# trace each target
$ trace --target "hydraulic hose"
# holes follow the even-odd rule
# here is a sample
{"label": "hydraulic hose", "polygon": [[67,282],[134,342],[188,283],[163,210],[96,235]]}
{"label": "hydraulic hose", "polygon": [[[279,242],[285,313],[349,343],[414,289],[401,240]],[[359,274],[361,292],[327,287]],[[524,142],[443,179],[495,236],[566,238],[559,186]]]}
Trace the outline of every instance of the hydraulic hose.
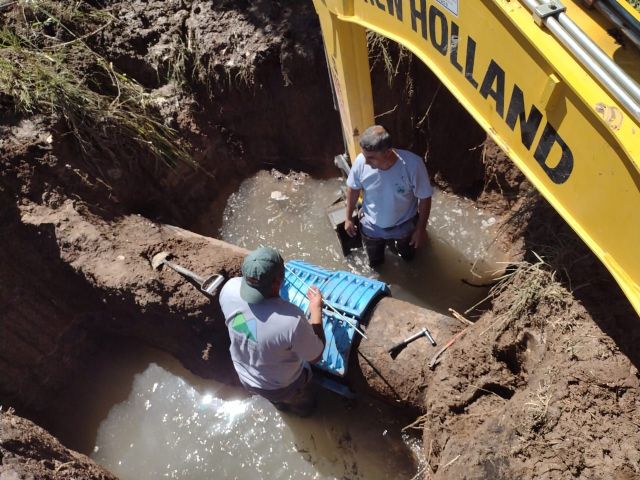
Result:
{"label": "hydraulic hose", "polygon": [[558,21],[573,38],[613,77],[613,79],[620,83],[636,102],[640,104],[640,86],[630,77],[600,48],[563,12],[558,17]]}
{"label": "hydraulic hose", "polygon": [[629,40],[640,50],[640,32],[627,26],[623,20],[606,4],[600,1],[595,1],[593,7],[601,13],[605,17],[611,21],[627,38]]}
{"label": "hydraulic hose", "polygon": [[595,3],[603,2],[609,7],[616,13],[618,17],[622,19],[627,26],[638,35],[640,35],[640,22],[615,0],[599,0]]}
{"label": "hydraulic hose", "polygon": [[[581,30],[562,12],[556,15],[548,16],[542,19],[545,25],[565,46],[605,87],[615,97],[626,107],[635,119],[640,120],[640,87],[622,70]],[[524,4],[534,13],[540,5],[537,0],[523,0]],[[562,22],[568,27],[564,27],[558,18],[563,18]]]}
{"label": "hydraulic hose", "polygon": [[[330,87],[332,95],[334,110],[338,112],[341,116],[343,112],[340,112],[338,99],[330,64],[329,56],[323,41],[323,49],[325,54],[325,58],[327,70],[327,74],[329,75],[329,79]],[[347,140],[345,134],[344,129],[341,129],[344,149],[344,154],[348,156],[348,152],[349,152]],[[354,162],[354,159],[350,160]]]}

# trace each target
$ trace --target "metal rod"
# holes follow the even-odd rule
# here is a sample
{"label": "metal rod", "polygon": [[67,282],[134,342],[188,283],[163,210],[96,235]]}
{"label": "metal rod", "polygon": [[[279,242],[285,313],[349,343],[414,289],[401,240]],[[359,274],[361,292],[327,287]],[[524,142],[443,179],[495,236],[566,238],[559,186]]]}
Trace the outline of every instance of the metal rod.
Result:
{"label": "metal rod", "polygon": [[423,327],[419,332],[409,337],[402,341],[399,345],[405,345],[414,341],[423,336],[427,336],[428,331],[427,329]]}
{"label": "metal rod", "polygon": [[[583,65],[588,70],[602,83],[604,87],[626,107],[634,118],[640,121],[640,106],[624,88],[620,86],[612,76],[604,68],[596,59],[592,58],[586,50],[580,44],[559,22],[554,16],[550,16],[543,19],[545,25]],[[538,0],[523,0],[524,3],[533,13],[539,5]]]}
{"label": "metal rod", "polygon": [[615,81],[619,82],[622,86],[636,102],[640,102],[640,86],[630,77],[597,45],[564,13],[558,14],[558,21],[577,42],[612,76]]}
{"label": "metal rod", "polygon": [[428,339],[432,345],[432,346],[436,346],[437,344],[435,340],[428,329],[425,326],[424,331],[425,329],[425,334]]}
{"label": "metal rod", "polygon": [[426,337],[434,347],[437,345],[435,340],[427,328],[423,327],[420,331],[414,334],[393,346],[386,351],[395,359],[400,352],[407,346],[414,341],[422,337]]}
{"label": "metal rod", "polygon": [[625,106],[636,119],[640,120],[640,107],[618,83],[592,58],[582,49],[579,46],[575,39],[568,34],[562,27],[557,20],[550,18],[547,21],[547,26],[560,40],[585,66],[609,91],[615,97]]}
{"label": "metal rod", "polygon": [[[363,338],[368,339],[368,338],[356,325],[353,321],[349,319],[330,304],[327,300],[323,299],[323,303],[330,309],[337,314],[345,321],[357,331]],[[285,264],[285,268],[297,278],[302,283],[304,287],[309,288],[311,287],[298,275],[289,267]],[[294,288],[296,288],[300,293],[305,294],[303,291],[294,284]]]}
{"label": "metal rod", "polygon": [[175,271],[193,280],[201,286],[205,279],[201,277],[193,272],[182,266],[166,260],[164,260],[164,264]]}
{"label": "metal rod", "polygon": [[[636,33],[640,35],[640,22],[629,12],[616,0],[600,0],[596,3],[605,3],[616,15],[619,18],[632,30]],[[629,3],[634,3],[633,1]]]}

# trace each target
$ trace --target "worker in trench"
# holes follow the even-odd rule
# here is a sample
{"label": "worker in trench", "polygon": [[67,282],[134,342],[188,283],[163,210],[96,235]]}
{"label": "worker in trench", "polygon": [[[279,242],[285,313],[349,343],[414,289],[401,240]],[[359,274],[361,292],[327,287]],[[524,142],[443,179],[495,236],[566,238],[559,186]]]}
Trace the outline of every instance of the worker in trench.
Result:
{"label": "worker in trench", "polygon": [[383,126],[375,125],[366,129],[360,137],[359,143],[362,151],[356,158],[347,180],[347,201],[345,229],[349,236],[354,237],[358,228],[351,218],[360,194],[364,192],[362,207],[359,216],[359,226],[363,244],[371,267],[376,267],[384,262],[385,247],[389,245],[406,261],[412,260],[417,249],[426,242],[426,230],[430,214],[432,190],[425,164],[420,157],[409,151],[392,148],[391,136]]}
{"label": "worker in trench", "polygon": [[246,256],[242,265],[242,277],[230,278],[221,291],[219,299],[229,332],[231,357],[240,381],[246,389],[267,399],[280,410],[303,416],[311,415],[316,405],[315,392],[311,381],[312,373],[308,363],[320,362],[325,343],[322,321],[323,297],[316,287],[309,288],[307,292],[310,316],[308,320],[300,308],[280,298],[279,293],[284,277],[284,261],[277,251],[268,247],[261,247]]}

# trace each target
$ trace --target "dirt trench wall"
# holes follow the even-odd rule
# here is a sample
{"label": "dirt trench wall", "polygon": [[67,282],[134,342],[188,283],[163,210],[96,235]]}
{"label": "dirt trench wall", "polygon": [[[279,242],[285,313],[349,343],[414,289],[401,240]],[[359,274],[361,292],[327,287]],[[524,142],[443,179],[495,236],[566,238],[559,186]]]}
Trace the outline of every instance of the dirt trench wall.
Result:
{"label": "dirt trench wall", "polygon": [[50,241],[54,228],[44,226],[40,229],[22,224],[10,213],[5,211],[2,220],[4,225],[0,245],[6,259],[14,259],[18,261],[4,261],[0,271],[0,303],[1,307],[0,318],[0,368],[2,372],[0,383],[0,403],[5,406],[16,405],[31,405],[45,401],[47,390],[65,382],[79,366],[76,359],[90,348],[89,336],[82,321],[83,313],[98,303],[98,298],[91,288],[59,257],[57,244]]}
{"label": "dirt trench wall", "polygon": [[[205,350],[208,346],[167,344],[172,329],[180,330],[173,336],[194,343],[193,334],[210,328],[206,317],[214,314],[197,301],[182,314],[137,298],[125,288],[111,283],[103,291],[77,263],[99,251],[115,270],[120,264],[111,257],[110,242],[122,220],[137,212],[153,220],[186,226],[199,225],[199,230],[212,232],[228,195],[242,179],[260,168],[303,168],[321,174],[332,168],[332,155],[341,149],[338,117],[333,108],[328,82],[318,85],[317,78],[326,74],[320,35],[311,4],[287,6],[276,2],[192,2],[188,1],[104,2],[114,18],[87,39],[88,45],[122,71],[149,88],[154,108],[164,121],[179,132],[197,165],[182,163],[172,168],[145,157],[86,158],[69,132],[66,123],[54,115],[17,115],[8,96],[0,95],[0,216],[4,219],[0,244],[6,254],[1,266],[0,365],[5,368],[1,403],[36,406],[55,388],[71,378],[80,358],[92,350],[90,329],[106,327],[118,333],[148,337],[150,343],[184,357],[180,350]],[[23,222],[24,205],[61,215],[54,220],[40,219],[29,224]],[[182,77],[174,72],[176,50],[188,46]],[[0,21],[13,26],[23,18],[17,4]],[[71,239],[60,233],[59,226],[70,222],[81,231]],[[145,313],[142,327],[128,320],[141,308]],[[73,222],[60,213],[64,208],[77,214]],[[83,34],[87,26],[73,25],[74,30]],[[167,320],[182,315],[189,319],[182,322]],[[132,238],[136,238],[135,226],[130,225]]]}
{"label": "dirt trench wall", "polygon": [[333,156],[343,151],[339,117],[333,106],[319,26],[311,2],[260,1],[256,2],[156,1],[138,2],[111,1],[109,8],[119,20],[92,38],[92,45],[122,71],[151,89],[164,121],[191,143],[194,161],[200,168],[180,166],[177,172],[159,181],[162,195],[136,199],[136,211],[156,220],[179,225],[204,233],[213,233],[212,226],[200,218],[207,212],[216,217],[230,193],[237,187],[240,181],[261,168],[294,169],[322,176],[337,173],[333,164]]}
{"label": "dirt trench wall", "polygon": [[44,430],[28,420],[8,412],[0,412],[0,478],[9,480],[18,479],[59,480],[73,478],[77,480],[116,480],[116,477],[84,455],[77,453],[65,447],[54,437]]}
{"label": "dirt trench wall", "polygon": [[[535,276],[516,278],[512,287],[496,298],[492,307],[455,343],[429,380],[422,419],[424,447],[431,469],[431,478],[499,479],[520,478],[553,479],[576,478],[637,478],[640,473],[640,380],[637,343],[640,327],[629,305],[626,315],[615,319],[603,317],[594,319],[584,305],[574,299],[569,291],[554,280],[551,273],[547,273],[547,283],[539,287],[544,296],[514,316],[513,309],[530,290]],[[621,304],[612,296],[608,305],[613,317]]]}

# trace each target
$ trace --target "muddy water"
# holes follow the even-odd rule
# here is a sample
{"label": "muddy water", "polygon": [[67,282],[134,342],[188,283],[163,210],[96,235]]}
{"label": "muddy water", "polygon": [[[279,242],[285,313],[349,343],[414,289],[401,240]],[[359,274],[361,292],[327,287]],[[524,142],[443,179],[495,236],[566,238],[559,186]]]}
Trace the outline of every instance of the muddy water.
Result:
{"label": "muddy water", "polygon": [[344,258],[337,237],[324,211],[339,195],[341,186],[345,183],[340,179],[318,180],[302,175],[284,176],[263,171],[241,183],[238,191],[231,196],[224,211],[221,229],[217,236],[226,241],[251,249],[264,245],[270,245],[281,251],[285,259],[301,259],[327,268],[345,270],[382,280],[389,284],[394,297],[422,306],[446,313],[449,307],[462,311],[484,298],[487,289],[470,286],[466,282],[477,285],[485,284],[500,267],[505,256],[491,243],[495,237],[496,219],[457,197],[436,191],[434,195],[428,230],[429,240],[410,264],[387,251],[386,263],[376,271],[368,267],[365,253],[361,248]]}
{"label": "muddy water", "polygon": [[303,419],[281,414],[261,397],[249,397],[241,390],[194,377],[168,356],[149,349],[119,343],[106,349],[93,366],[91,375],[78,379],[72,392],[60,400],[59,410],[50,414],[61,423],[47,426],[67,445],[89,455],[123,480],[155,480],[161,478],[197,479],[228,478],[246,479],[267,478],[290,479],[306,478],[321,479],[348,478],[353,480],[411,478],[419,467],[414,455],[418,455],[419,445],[417,441],[401,433],[401,427],[411,422],[411,418],[399,419],[383,406],[364,399],[353,405],[329,392],[320,392],[318,411],[312,418]]}

